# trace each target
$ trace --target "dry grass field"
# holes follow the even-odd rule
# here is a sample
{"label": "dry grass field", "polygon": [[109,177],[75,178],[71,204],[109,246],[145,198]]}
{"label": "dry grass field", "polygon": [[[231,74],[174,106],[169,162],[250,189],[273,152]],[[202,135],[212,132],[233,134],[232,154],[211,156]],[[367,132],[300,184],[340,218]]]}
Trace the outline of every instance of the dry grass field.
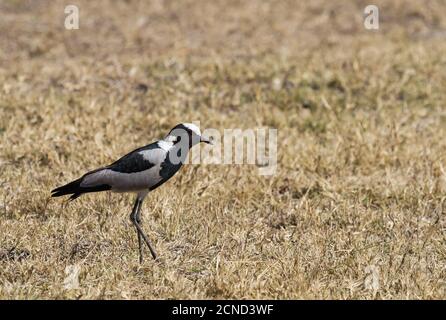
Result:
{"label": "dry grass field", "polygon": [[[416,1],[372,1],[380,8],[380,30],[365,30],[363,23],[366,1],[300,1],[224,0],[87,1],[1,0],[0,5],[0,299],[46,298],[97,299],[237,298],[310,299],[446,299],[446,291],[446,2],[439,0]],[[143,205],[143,225],[161,257],[156,263],[147,253],[143,265],[139,264],[135,230],[128,219],[134,198],[128,194],[88,194],[71,203],[50,197],[50,190],[102,165],[106,165],[135,148],[163,137],[176,123],[200,121],[202,128],[276,128],[278,132],[278,168],[273,176],[260,176],[256,165],[187,165],[170,181],[150,194]],[[80,30],[64,29],[65,5],[76,4],[80,10]],[[70,270],[79,270],[78,283],[70,280]]]}

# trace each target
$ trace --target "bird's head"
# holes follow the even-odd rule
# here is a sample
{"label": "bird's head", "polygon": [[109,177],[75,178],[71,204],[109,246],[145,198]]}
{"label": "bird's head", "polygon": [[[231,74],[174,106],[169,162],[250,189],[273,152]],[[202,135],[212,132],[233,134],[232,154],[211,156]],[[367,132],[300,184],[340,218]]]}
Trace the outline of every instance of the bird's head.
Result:
{"label": "bird's head", "polygon": [[199,143],[204,142],[202,143],[213,144],[208,138],[202,136],[199,128],[197,125],[190,123],[182,123],[175,126],[169,133],[165,139],[176,144],[182,141],[184,142],[189,141],[189,148]]}

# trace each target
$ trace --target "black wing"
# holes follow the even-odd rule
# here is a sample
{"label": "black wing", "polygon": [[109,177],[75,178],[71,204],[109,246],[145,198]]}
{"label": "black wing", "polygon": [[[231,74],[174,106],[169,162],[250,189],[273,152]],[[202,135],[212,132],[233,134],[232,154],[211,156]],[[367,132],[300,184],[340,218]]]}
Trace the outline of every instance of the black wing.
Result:
{"label": "black wing", "polygon": [[142,171],[147,170],[153,167],[156,163],[150,161],[150,157],[145,156],[140,152],[147,151],[157,149],[161,149],[156,142],[146,146],[136,149],[127,154],[105,168],[112,170],[116,172],[125,173],[133,173]]}

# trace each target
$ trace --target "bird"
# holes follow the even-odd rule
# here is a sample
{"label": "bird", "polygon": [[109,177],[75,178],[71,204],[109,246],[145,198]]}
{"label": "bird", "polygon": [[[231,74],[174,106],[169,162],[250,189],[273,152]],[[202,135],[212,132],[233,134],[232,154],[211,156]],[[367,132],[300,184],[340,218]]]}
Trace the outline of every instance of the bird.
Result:
{"label": "bird", "polygon": [[143,264],[143,241],[147,246],[154,260],[158,259],[157,255],[149,239],[142,229],[141,216],[141,206],[149,192],[159,187],[175,175],[182,166],[190,149],[200,143],[212,144],[211,140],[203,136],[198,126],[191,123],[180,123],[170,130],[166,137],[160,140],[134,150],[125,155],[109,165],[87,172],[80,178],[52,190],[51,197],[58,197],[68,195],[71,202],[84,194],[97,192],[108,191],[120,193],[136,193],[136,198],[130,215],[130,219],[136,230],[139,249],[139,262]]}

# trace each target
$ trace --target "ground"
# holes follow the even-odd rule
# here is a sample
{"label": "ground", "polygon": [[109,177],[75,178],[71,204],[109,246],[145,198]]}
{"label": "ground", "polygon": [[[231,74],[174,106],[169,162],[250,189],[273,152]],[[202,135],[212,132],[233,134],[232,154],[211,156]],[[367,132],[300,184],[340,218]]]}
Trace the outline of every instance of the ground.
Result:
{"label": "ground", "polygon": [[[0,243],[0,298],[161,299],[171,298],[396,299],[446,299],[446,110],[444,104],[446,96],[446,5],[444,1],[374,1],[380,10],[380,30],[367,30],[363,25],[366,1],[143,1],[0,1]],[[163,137],[174,124],[198,120],[202,128],[276,128],[278,132],[278,167],[272,176],[259,175],[257,165],[186,165],[173,179],[149,195],[143,206],[143,224],[161,258],[154,262],[147,251],[144,264],[139,265],[136,234],[128,218],[134,198],[128,194],[90,194],[70,203],[50,197],[50,190],[82,175],[87,171],[110,163],[133,149]],[[76,4],[80,12],[79,30],[64,29],[65,5]]]}

